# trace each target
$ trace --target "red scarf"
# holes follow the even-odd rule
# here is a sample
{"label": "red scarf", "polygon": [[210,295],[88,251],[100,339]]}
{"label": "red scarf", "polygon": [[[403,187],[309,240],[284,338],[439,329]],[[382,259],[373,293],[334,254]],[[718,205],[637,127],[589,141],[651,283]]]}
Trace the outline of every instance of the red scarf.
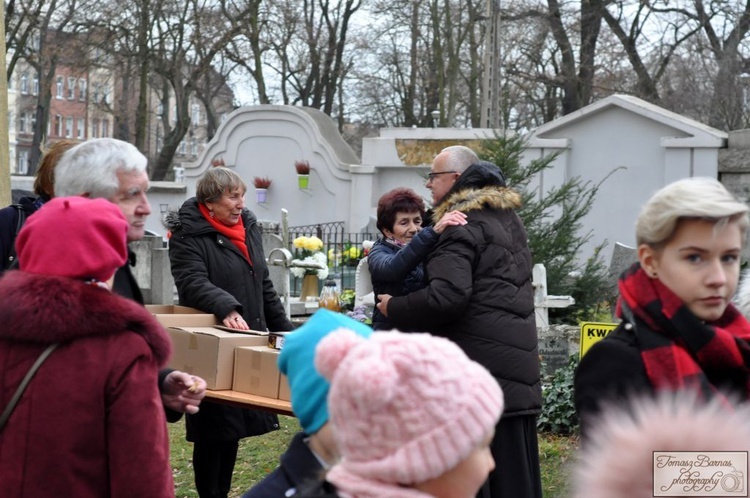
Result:
{"label": "red scarf", "polygon": [[[617,306],[617,315],[631,323],[638,342],[648,378],[656,390],[676,390],[686,388],[694,389],[708,399],[717,393],[717,389],[732,386],[741,386],[742,391],[738,393],[744,400],[750,399],[750,324],[732,303],[728,305],[723,315],[715,322],[705,323],[692,313],[679,298],[658,279],[650,279],[637,263],[621,275],[619,282],[620,297]],[[717,381],[721,385],[713,385],[712,380]]]}
{"label": "red scarf", "polygon": [[225,236],[238,248],[252,266],[252,263],[247,246],[245,242],[245,227],[241,216],[238,223],[230,227],[216,220],[210,215],[210,211],[206,206],[201,203],[198,203],[199,209],[204,218],[221,234]]}

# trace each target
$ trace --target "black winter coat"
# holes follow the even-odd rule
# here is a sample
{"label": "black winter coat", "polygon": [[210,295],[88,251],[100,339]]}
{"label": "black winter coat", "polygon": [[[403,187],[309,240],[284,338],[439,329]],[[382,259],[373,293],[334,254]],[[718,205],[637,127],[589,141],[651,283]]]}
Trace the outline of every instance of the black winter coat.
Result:
{"label": "black winter coat", "polygon": [[[260,229],[257,224],[257,219],[247,210],[243,211],[242,217],[246,232],[246,243],[252,262],[252,266],[229,239],[216,231],[200,212],[195,197],[185,201],[177,216],[168,220],[172,234],[169,245],[171,268],[178,291],[180,304],[202,310],[223,319],[233,310],[237,310],[253,330],[289,331],[293,328],[286,316],[283,307],[270,279],[264,256]],[[204,401],[198,414],[187,416],[187,440],[192,441],[228,441],[265,433],[279,428],[276,415],[256,410],[248,410]]]}
{"label": "black winter coat", "polygon": [[299,432],[292,439],[287,450],[280,456],[280,465],[272,473],[268,474],[265,478],[244,494],[242,498],[282,498],[293,495],[298,487],[311,481],[318,481],[323,478],[324,470],[319,461],[306,444],[304,440],[308,436],[303,432]]}
{"label": "black winter coat", "polygon": [[[647,373],[638,339],[627,321],[623,321],[616,329],[591,347],[582,359],[575,373],[574,382],[574,402],[580,420],[581,436],[585,441],[592,425],[604,406],[611,405],[629,406],[633,397],[654,395],[656,391]],[[738,400],[745,401],[747,397],[744,379],[729,376],[727,370],[703,370],[712,385],[716,386],[719,391],[729,393]]]}
{"label": "black winter coat", "polygon": [[[0,210],[0,276],[11,262],[9,259],[17,233],[19,212],[17,208],[11,205]],[[19,199],[18,203],[25,214],[26,218],[36,212],[39,207],[44,203],[44,199],[26,196]]]}
{"label": "black winter coat", "polygon": [[[421,289],[425,287],[427,282],[424,276],[423,262],[429,252],[439,240],[439,235],[431,227],[422,229],[403,249],[383,239],[376,241],[369,253],[367,259],[373,289],[376,301],[379,294],[388,294],[392,296],[402,296]],[[393,328],[390,321],[376,307],[373,312],[373,329],[378,330],[387,330]]]}
{"label": "black winter coat", "polygon": [[648,378],[635,335],[631,331],[625,330],[625,324],[621,323],[617,328],[590,348],[582,359],[576,371],[574,379],[574,402],[579,417],[582,437],[587,435],[592,422],[600,412],[604,403],[627,403],[627,399],[637,394],[654,393],[653,388]]}
{"label": "black winter coat", "polygon": [[426,288],[403,297],[394,297],[389,301],[388,314],[394,326],[411,330],[422,330],[451,339],[459,345],[470,358],[485,366],[501,385],[505,398],[504,417],[539,414],[541,407],[540,370],[532,284],[532,262],[525,228],[514,210],[521,206],[521,195],[501,185],[499,175],[483,165],[473,165],[463,173],[435,210],[434,219],[440,219],[447,211],[458,210],[467,214],[467,225],[447,227],[427,259],[426,268],[429,283]]}

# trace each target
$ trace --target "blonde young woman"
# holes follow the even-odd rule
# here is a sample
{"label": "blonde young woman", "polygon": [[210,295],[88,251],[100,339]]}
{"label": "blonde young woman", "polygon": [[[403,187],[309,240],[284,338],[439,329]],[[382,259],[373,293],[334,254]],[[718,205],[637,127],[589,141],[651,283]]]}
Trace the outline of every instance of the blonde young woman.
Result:
{"label": "blonde young woman", "polygon": [[621,325],[602,341],[593,346],[582,360],[575,377],[575,401],[584,434],[604,404],[623,402],[631,395],[664,391],[694,390],[702,399],[728,395],[746,401],[750,392],[750,325],[731,303],[739,279],[740,255],[748,225],[748,207],[734,198],[717,180],[706,178],[691,178],[675,182],[659,190],[644,206],[636,224],[639,261],[620,277],[619,286],[618,316],[623,319]]}

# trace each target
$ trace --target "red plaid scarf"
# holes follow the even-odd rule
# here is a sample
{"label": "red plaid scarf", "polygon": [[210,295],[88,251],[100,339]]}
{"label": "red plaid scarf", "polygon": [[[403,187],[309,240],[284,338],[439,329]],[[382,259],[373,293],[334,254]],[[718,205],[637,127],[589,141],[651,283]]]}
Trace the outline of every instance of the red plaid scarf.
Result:
{"label": "red plaid scarf", "polygon": [[685,388],[696,389],[703,397],[710,398],[719,390],[730,386],[741,391],[736,393],[744,400],[750,398],[750,324],[730,302],[720,320],[710,323],[705,323],[693,314],[676,295],[657,279],[650,279],[637,263],[622,274],[619,283],[620,296],[617,306],[617,315],[632,324],[638,342],[648,378],[656,390],[677,390]]}

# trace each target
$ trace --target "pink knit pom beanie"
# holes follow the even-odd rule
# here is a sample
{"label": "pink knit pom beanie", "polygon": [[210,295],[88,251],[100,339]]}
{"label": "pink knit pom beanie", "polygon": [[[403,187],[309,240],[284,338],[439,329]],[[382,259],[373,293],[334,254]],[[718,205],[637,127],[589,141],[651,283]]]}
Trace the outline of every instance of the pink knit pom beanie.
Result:
{"label": "pink knit pom beanie", "polygon": [[[331,382],[328,400],[330,419],[343,460],[328,473],[328,479],[343,491],[351,480],[410,485],[423,482],[441,475],[463,461],[493,430],[503,410],[503,395],[498,383],[485,368],[468,358],[460,348],[451,341],[426,334],[391,332],[374,333],[368,340],[345,329],[328,335],[317,345],[315,365],[319,372]],[[377,493],[370,487],[371,496],[388,496],[387,492]]]}
{"label": "pink knit pom beanie", "polygon": [[127,237],[128,223],[118,206],[104,199],[90,199],[82,197],[58,197],[44,204],[34,215],[29,217],[17,237],[16,244],[20,269],[29,273],[78,279],[93,279],[106,282],[127,260]]}

